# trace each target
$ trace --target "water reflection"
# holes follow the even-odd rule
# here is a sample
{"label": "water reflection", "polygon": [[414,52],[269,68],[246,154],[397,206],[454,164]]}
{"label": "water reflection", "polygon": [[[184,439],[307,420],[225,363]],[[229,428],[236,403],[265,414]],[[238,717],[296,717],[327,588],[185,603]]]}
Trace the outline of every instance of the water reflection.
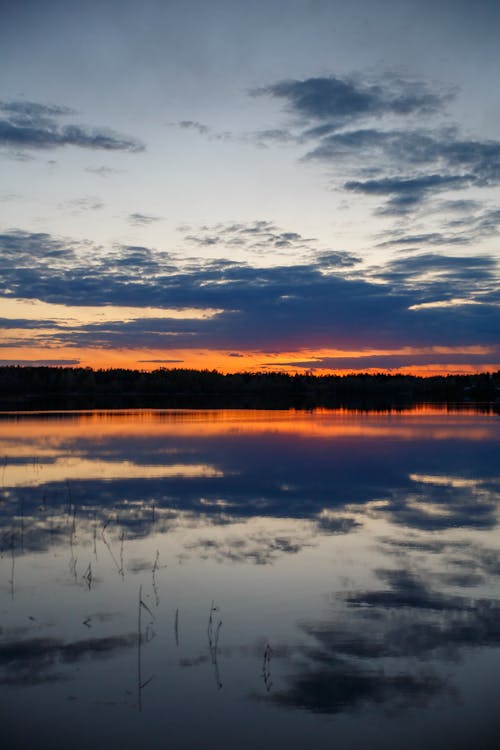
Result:
{"label": "water reflection", "polygon": [[[338,747],[358,746],[391,747],[443,746],[443,725],[456,747],[469,747],[470,728],[482,726],[482,748],[494,747],[486,730],[496,722],[500,633],[500,552],[497,536],[499,502],[498,417],[488,413],[442,412],[434,408],[405,413],[293,412],[158,412],[7,415],[0,419],[0,582],[1,588],[0,677],[11,742],[30,744],[35,736],[48,738],[56,717],[83,723],[89,712],[99,712],[98,725],[112,727],[121,747],[136,747],[138,740],[160,748],[167,728],[174,747],[198,747],[219,736],[218,746],[290,747],[305,744],[312,727],[317,747],[331,747],[333,727]],[[27,698],[35,708],[31,729],[14,718]],[[78,749],[94,740],[91,720],[73,742]],[[239,730],[242,721],[250,728],[243,739]],[[374,721],[384,732],[372,734]]]}

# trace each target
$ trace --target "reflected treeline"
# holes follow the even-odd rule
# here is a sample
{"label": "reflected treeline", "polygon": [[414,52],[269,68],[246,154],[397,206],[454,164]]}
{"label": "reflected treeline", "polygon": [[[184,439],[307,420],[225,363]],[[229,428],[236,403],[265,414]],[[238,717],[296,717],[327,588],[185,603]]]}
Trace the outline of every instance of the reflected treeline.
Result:
{"label": "reflected treeline", "polygon": [[495,402],[500,396],[500,372],[474,375],[450,375],[425,378],[407,375],[357,374],[339,376],[327,375],[272,373],[249,373],[223,374],[213,370],[171,369],[163,368],[150,372],[122,369],[93,370],[89,368],[51,367],[5,367],[0,367],[0,408],[34,408],[49,409],[174,407],[193,408],[301,408],[347,406],[363,409],[385,408],[402,404],[429,402]]}

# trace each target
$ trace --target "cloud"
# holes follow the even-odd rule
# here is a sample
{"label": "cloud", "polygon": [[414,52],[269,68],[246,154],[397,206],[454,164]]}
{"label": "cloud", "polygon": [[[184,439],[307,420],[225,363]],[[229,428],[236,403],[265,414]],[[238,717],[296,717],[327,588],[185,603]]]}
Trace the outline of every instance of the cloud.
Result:
{"label": "cloud", "polygon": [[422,245],[427,246],[456,245],[468,244],[469,238],[461,234],[455,236],[451,235],[444,235],[438,232],[398,236],[393,239],[386,240],[378,245],[380,247],[386,247],[411,245],[414,246]]}
{"label": "cloud", "polygon": [[83,196],[83,197],[65,201],[60,204],[60,208],[67,211],[72,214],[76,215],[91,211],[101,210],[104,206],[104,204],[97,196]]}
{"label": "cloud", "polygon": [[387,511],[395,524],[430,531],[441,531],[446,529],[464,527],[462,528],[492,529],[497,525],[496,516],[498,509],[497,483],[493,482],[491,487],[473,483],[469,486],[434,485],[415,478],[414,483],[409,492],[401,493],[397,491],[391,493],[386,506]]}
{"label": "cloud", "polygon": [[286,253],[304,246],[307,262],[290,266],[261,267],[222,259],[178,261],[174,255],[140,246],[114,246],[111,250],[64,240],[43,233],[11,232],[0,235],[0,280],[5,296],[36,299],[70,305],[120,305],[141,307],[213,309],[220,312],[202,319],[141,319],[139,310],[136,319],[68,327],[57,332],[58,341],[73,345],[151,347],[162,346],[216,348],[232,351],[253,350],[267,351],[324,348],[360,349],[365,347],[394,349],[403,346],[497,345],[500,311],[498,295],[498,266],[493,256],[461,257],[428,253],[398,258],[384,266],[358,269],[354,255],[335,251],[317,253],[304,237],[277,229],[264,221],[249,225],[223,226],[218,231],[222,242],[242,241],[247,248],[284,245]]}
{"label": "cloud", "polygon": [[[383,236],[389,238],[378,246],[417,245],[431,246],[448,245],[467,245],[498,234],[500,227],[500,209],[483,207],[476,201],[456,201],[442,201],[438,203],[434,213],[439,213],[439,220],[442,230],[418,234],[407,234],[401,233],[401,228],[386,231]],[[396,213],[405,205],[409,206],[413,202],[418,203],[424,195],[417,190],[414,196],[410,192],[407,204],[405,204],[405,195],[401,193],[389,201],[384,209],[379,210],[379,213]],[[451,217],[442,216],[444,212],[449,213],[450,211],[460,213],[460,215]]]}
{"label": "cloud", "polygon": [[222,246],[231,247],[237,247],[243,250],[261,253],[271,251],[311,251],[314,247],[315,239],[302,237],[299,233],[291,231],[284,231],[268,220],[257,220],[249,223],[222,223],[210,226],[202,226],[194,232],[192,230],[183,238],[188,242],[201,247]]}
{"label": "cloud", "polygon": [[179,359],[151,359],[147,360],[138,360],[138,363],[159,364],[174,364],[181,363],[185,360]]}
{"label": "cloud", "polygon": [[[61,436],[54,455],[45,457],[46,470],[37,473],[36,483],[31,476],[33,450],[16,459],[13,476],[8,463],[3,479],[5,501],[0,507],[0,545],[9,550],[13,532],[26,549],[48,549],[69,537],[71,518],[61,517],[61,504],[67,503],[68,466],[56,456],[75,455],[86,468],[86,479],[71,478],[73,501],[83,509],[78,519],[82,532],[109,520],[111,507],[117,539],[121,528],[129,538],[159,531],[157,523],[164,523],[165,532],[175,523],[189,523],[190,527],[205,529],[189,541],[210,540],[206,554],[245,554],[251,561],[292,553],[295,545],[315,543],[319,534],[354,534],[365,519],[375,518],[400,528],[399,541],[409,536],[408,530],[425,531],[426,552],[443,553],[442,547],[429,547],[429,532],[440,532],[430,541],[443,543],[443,530],[493,529],[497,523],[499,488],[497,435],[495,421],[464,425],[458,416],[443,438],[443,424],[430,418],[419,425],[411,425],[415,420],[402,417],[389,426],[384,416],[367,433],[362,424],[354,433],[352,425],[339,435],[332,421],[324,422],[324,431],[287,433],[266,421],[244,438],[244,448],[231,429],[216,430],[209,441],[197,433],[184,434],[175,428],[143,437],[124,435],[120,442],[104,435],[97,445],[93,435],[82,432],[78,438]],[[499,557],[495,551],[461,546],[449,548],[449,555],[469,561],[467,571],[491,576],[499,573]],[[269,524],[242,534],[241,527],[211,535],[206,525],[226,525],[256,518],[292,520],[270,531]],[[151,388],[151,395],[164,394],[176,388],[176,374],[166,371]],[[13,513],[22,503],[24,524],[12,524]],[[87,389],[88,372],[75,380]],[[180,476],[178,464],[194,469]],[[417,453],[421,475],[413,474]],[[200,466],[213,468],[202,475],[195,469]],[[446,570],[457,570],[450,557]],[[154,503],[156,518],[147,509]],[[375,510],[370,503],[383,500]],[[40,513],[41,497],[47,498]],[[335,451],[328,450],[334,440]]]}
{"label": "cloud", "polygon": [[[456,127],[443,127],[425,130],[419,129],[394,130],[388,129],[364,129],[331,134],[322,138],[316,146],[303,158],[310,161],[315,160],[327,161],[344,157],[353,157],[366,164],[367,159],[375,166],[382,166],[386,172],[387,167],[398,164],[415,169],[439,165],[452,173],[445,172],[444,177],[467,178],[481,186],[497,183],[500,176],[500,142],[489,140],[462,139]],[[439,185],[439,173],[430,173],[430,177]]]}
{"label": "cloud", "polygon": [[197,551],[203,559],[213,559],[218,562],[244,563],[251,563],[259,565],[270,565],[284,555],[297,554],[305,548],[313,546],[310,535],[299,535],[292,537],[286,534],[276,535],[262,531],[243,536],[230,536],[221,540],[206,538],[199,539],[185,545],[185,549]]}
{"label": "cloud", "polygon": [[172,124],[184,130],[193,130],[197,132],[201,135],[205,135],[211,132],[208,126],[196,121],[187,120],[183,120]]}
{"label": "cloud", "polygon": [[440,693],[446,690],[446,681],[433,675],[412,675],[404,672],[394,675],[352,663],[343,663],[338,659],[331,659],[333,666],[322,665],[312,669],[307,669],[288,678],[288,689],[273,692],[272,701],[281,706],[304,709],[314,713],[339,714],[358,709],[367,704],[386,705],[391,707],[392,712],[414,705],[421,706]]}
{"label": "cloud", "polygon": [[[374,213],[403,217],[416,211],[433,196],[440,192],[461,190],[468,187],[485,188],[500,185],[500,141],[463,136],[459,128],[444,121],[430,120],[426,127],[416,127],[415,122],[431,116],[445,116],[447,105],[458,93],[445,87],[389,74],[375,78],[361,75],[342,76],[332,75],[280,81],[263,86],[250,92],[254,96],[264,96],[283,102],[286,112],[294,116],[291,127],[284,128],[279,124],[269,131],[269,139],[263,130],[260,139],[265,145],[273,144],[273,133],[277,134],[276,140],[284,140],[308,147],[300,161],[319,163],[326,167],[334,167],[333,179],[335,187],[376,197],[380,200]],[[395,118],[399,118],[399,126],[395,128]]]}
{"label": "cloud", "polygon": [[107,178],[120,173],[121,170],[119,170],[105,166],[99,167],[89,167],[84,170],[90,173],[95,174],[103,178]]}
{"label": "cloud", "polygon": [[[374,571],[383,585],[362,591],[339,593],[335,596],[335,617],[321,621],[301,623],[301,628],[307,638],[307,644],[299,647],[302,654],[302,669],[287,677],[288,687],[274,694],[273,700],[281,705],[299,707],[314,712],[335,714],[373,702],[387,707],[391,713],[415,704],[421,705],[443,691],[451,695],[455,692],[449,680],[436,676],[440,673],[450,674],[446,662],[455,661],[472,649],[497,647],[500,641],[500,603],[497,599],[460,596],[431,588],[427,580],[433,574],[425,570],[419,574],[407,568]],[[422,669],[423,659],[431,660],[432,669]],[[470,576],[465,576],[468,585],[475,585]],[[340,601],[347,605],[345,610],[339,608]]]}
{"label": "cloud", "polygon": [[464,187],[470,185],[472,181],[472,176],[465,176],[432,174],[430,175],[422,175],[410,178],[398,178],[393,177],[362,181],[347,181],[343,186],[347,191],[362,193],[369,195],[391,196],[383,213],[402,211],[420,203],[428,194],[459,187]]}
{"label": "cloud", "polygon": [[137,634],[128,634],[119,636],[112,636],[68,642],[55,638],[36,638],[27,640],[5,641],[0,645],[0,684],[25,686],[66,679],[65,674],[55,670],[67,664],[72,664],[87,658],[93,659],[112,656],[115,652],[135,646],[137,642]]}
{"label": "cloud", "polygon": [[258,147],[266,148],[270,145],[293,143],[299,142],[299,137],[289,129],[280,127],[237,133],[229,131],[218,131],[198,121],[184,120],[168,124],[172,127],[175,127],[185,131],[190,130],[213,141],[231,142],[245,144],[251,144]]}
{"label": "cloud", "polygon": [[458,296],[465,301],[470,300],[487,302],[486,296],[493,293],[498,287],[498,277],[499,269],[497,261],[494,257],[485,254],[481,255],[456,256],[434,253],[421,253],[410,256],[398,257],[390,261],[382,268],[374,269],[373,275],[400,289],[412,289],[421,302],[436,300],[449,300]]}
{"label": "cloud", "polygon": [[387,76],[378,82],[363,81],[356,77],[342,78],[332,75],[327,77],[314,77],[301,80],[285,80],[251,91],[254,96],[266,95],[284,101],[287,107],[292,113],[301,117],[306,121],[328,121],[328,126],[322,125],[322,130],[309,131],[307,135],[319,135],[329,131],[324,128],[333,129],[362,118],[385,115],[431,114],[441,109],[451,96],[450,92],[433,91],[423,83]]}
{"label": "cloud", "polygon": [[302,157],[306,161],[318,161],[326,165],[343,163],[345,169],[352,172],[366,170],[368,166],[379,174],[376,178],[347,180],[342,184],[345,190],[388,198],[386,205],[379,208],[379,212],[387,214],[402,214],[414,209],[431,196],[439,192],[456,190],[471,187],[485,188],[498,185],[500,181],[500,142],[463,139],[456,128],[448,128],[417,130],[397,130],[367,129],[328,134],[318,139],[317,144]]}
{"label": "cloud", "polygon": [[137,212],[129,214],[128,219],[129,223],[135,226],[146,226],[155,222],[162,221],[161,217],[153,215]]}
{"label": "cloud", "polygon": [[33,367],[40,366],[56,367],[69,366],[77,366],[81,363],[79,359],[0,359],[0,366],[22,366]]}
{"label": "cloud", "polygon": [[144,151],[144,145],[136,139],[105,128],[90,128],[73,124],[61,125],[59,119],[74,113],[69,108],[52,105],[46,105],[34,102],[5,102],[0,102],[0,146],[6,146],[12,149],[49,149],[65,146],[73,146],[95,150],[137,152]]}
{"label": "cloud", "polygon": [[470,365],[476,363],[483,363],[487,359],[500,361],[500,347],[493,347],[487,352],[474,353],[469,351],[459,352],[437,352],[431,349],[426,353],[407,352],[391,354],[378,354],[359,356],[322,357],[305,360],[293,360],[272,362],[274,367],[306,368],[313,371],[338,369],[355,371],[370,370],[381,370],[423,366],[452,365]]}

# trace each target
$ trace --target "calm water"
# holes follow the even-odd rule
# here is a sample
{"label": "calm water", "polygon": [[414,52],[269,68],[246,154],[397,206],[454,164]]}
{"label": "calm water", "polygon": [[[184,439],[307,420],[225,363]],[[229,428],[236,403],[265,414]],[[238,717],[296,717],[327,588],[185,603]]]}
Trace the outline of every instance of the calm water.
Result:
{"label": "calm water", "polygon": [[26,414],[3,415],[0,420],[0,737],[2,748],[65,748],[283,748],[497,748],[500,725],[500,541],[498,531],[500,501],[500,419],[495,415],[422,409],[400,413],[378,414],[241,411]]}

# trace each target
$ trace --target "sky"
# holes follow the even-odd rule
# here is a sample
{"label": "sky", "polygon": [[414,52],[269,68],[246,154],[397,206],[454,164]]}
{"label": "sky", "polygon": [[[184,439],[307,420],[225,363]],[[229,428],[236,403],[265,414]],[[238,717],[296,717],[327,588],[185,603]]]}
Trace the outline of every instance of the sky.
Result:
{"label": "sky", "polygon": [[0,0],[0,364],[37,364],[154,369],[161,367],[216,368],[225,372],[385,372],[429,375],[499,370],[500,366],[499,234],[500,230],[500,97],[498,93],[500,6],[497,0],[253,0],[86,0]]}

